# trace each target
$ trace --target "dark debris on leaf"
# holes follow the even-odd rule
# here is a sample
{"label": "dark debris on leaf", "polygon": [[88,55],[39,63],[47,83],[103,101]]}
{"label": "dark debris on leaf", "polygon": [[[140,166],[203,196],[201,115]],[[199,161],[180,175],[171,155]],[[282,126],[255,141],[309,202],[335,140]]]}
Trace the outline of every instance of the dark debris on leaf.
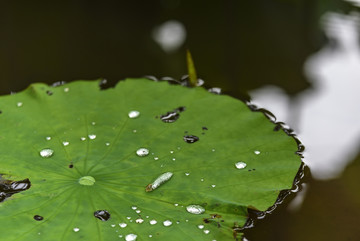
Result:
{"label": "dark debris on leaf", "polygon": [[38,221],[42,221],[44,218],[42,216],[38,215],[34,215],[33,219],[34,217],[34,220]]}
{"label": "dark debris on leaf", "polygon": [[193,143],[199,141],[199,137],[198,137],[194,135],[187,135],[183,137],[184,141],[188,143]]}

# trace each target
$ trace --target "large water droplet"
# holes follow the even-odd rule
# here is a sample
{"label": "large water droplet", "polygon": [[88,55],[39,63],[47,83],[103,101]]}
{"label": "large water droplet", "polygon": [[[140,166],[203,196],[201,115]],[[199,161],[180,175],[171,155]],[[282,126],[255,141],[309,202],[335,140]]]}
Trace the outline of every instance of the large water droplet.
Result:
{"label": "large water droplet", "polygon": [[197,205],[190,205],[186,207],[186,209],[189,213],[196,214],[201,214],[205,212],[205,208],[201,207],[203,206]]}
{"label": "large water droplet", "polygon": [[151,225],[155,225],[157,222],[157,221],[153,219],[154,220],[150,220],[149,222]]}
{"label": "large water droplet", "polygon": [[132,118],[137,118],[140,114],[140,112],[135,110],[131,111],[128,113],[129,118],[134,119]]}
{"label": "large water droplet", "polygon": [[94,185],[95,181],[95,179],[91,176],[84,176],[79,179],[79,184],[84,185],[85,185],[89,186]]}
{"label": "large water droplet", "polygon": [[119,226],[122,228],[124,228],[128,225],[125,223],[119,223]]}
{"label": "large water droplet", "polygon": [[193,143],[199,141],[199,137],[192,135],[187,135],[183,137],[184,141],[188,143]]}
{"label": "large water droplet", "polygon": [[171,226],[172,224],[173,223],[169,220],[165,220],[163,223],[163,225],[167,227],[167,226]]}
{"label": "large water droplet", "polygon": [[238,169],[242,169],[246,167],[248,165],[244,162],[237,162],[236,164],[235,162],[235,167]]}
{"label": "large water droplet", "polygon": [[145,221],[141,218],[139,218],[135,220],[135,222],[140,224],[144,222]]}
{"label": "large water droplet", "polygon": [[52,149],[46,148],[40,151],[40,156],[46,158],[51,157],[53,155],[54,151]]}
{"label": "large water droplet", "polygon": [[94,212],[94,216],[99,219],[103,221],[106,221],[110,219],[110,213],[106,210],[98,210]]}
{"label": "large water droplet", "polygon": [[137,239],[137,235],[133,234],[129,234],[125,236],[125,240],[128,241],[135,241]]}
{"label": "large water droplet", "polygon": [[146,156],[149,154],[149,150],[145,148],[141,148],[137,150],[136,153],[137,155],[141,157]]}

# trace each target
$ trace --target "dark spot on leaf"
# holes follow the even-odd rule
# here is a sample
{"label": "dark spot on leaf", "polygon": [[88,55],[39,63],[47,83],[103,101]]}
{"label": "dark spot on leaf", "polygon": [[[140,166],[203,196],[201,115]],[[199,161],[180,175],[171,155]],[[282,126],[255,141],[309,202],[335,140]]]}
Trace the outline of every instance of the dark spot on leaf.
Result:
{"label": "dark spot on leaf", "polygon": [[75,165],[71,164],[70,163],[69,168],[73,168],[74,166]]}
{"label": "dark spot on leaf", "polygon": [[202,130],[208,130],[208,128],[206,127],[202,127]]}
{"label": "dark spot on leaf", "polygon": [[50,96],[53,95],[53,92],[49,90],[48,91],[47,89],[46,94]]}
{"label": "dark spot on leaf", "polygon": [[0,115],[2,113],[1,109],[0,111]]}
{"label": "dark spot on leaf", "polygon": [[25,180],[18,181],[4,180],[0,180],[0,202],[4,201],[6,198],[10,197],[15,194],[28,189],[31,187],[31,184],[29,179],[23,179]]}
{"label": "dark spot on leaf", "polygon": [[186,110],[186,107],[182,106],[181,106],[177,108],[173,111],[182,112]]}
{"label": "dark spot on leaf", "polygon": [[99,219],[103,221],[106,221],[110,219],[110,213],[106,210],[98,210],[94,212],[94,216]]}
{"label": "dark spot on leaf", "polygon": [[199,137],[192,135],[187,135],[183,137],[184,141],[188,143],[193,143],[199,141]]}
{"label": "dark spot on leaf", "polygon": [[185,134],[189,133],[187,132],[189,131],[184,131]]}
{"label": "dark spot on leaf", "polygon": [[34,220],[38,221],[42,221],[44,218],[42,216],[38,215],[34,215],[33,219],[34,217]]}
{"label": "dark spot on leaf", "polygon": [[205,218],[203,219],[204,223],[210,223],[210,220],[207,218]]}

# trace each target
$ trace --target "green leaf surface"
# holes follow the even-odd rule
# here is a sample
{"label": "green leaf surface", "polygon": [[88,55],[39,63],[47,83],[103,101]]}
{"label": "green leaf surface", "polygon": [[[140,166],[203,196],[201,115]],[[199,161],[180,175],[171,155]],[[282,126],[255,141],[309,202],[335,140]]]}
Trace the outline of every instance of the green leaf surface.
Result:
{"label": "green leaf surface", "polygon": [[[0,97],[0,172],[6,180],[30,180],[31,188],[13,195],[0,203],[0,233],[4,240],[132,240],[130,234],[135,234],[138,240],[235,240],[233,226],[243,226],[247,219],[247,207],[263,211],[274,204],[281,190],[290,189],[301,163],[300,157],[296,155],[297,145],[294,139],[281,131],[274,131],[274,125],[260,112],[252,112],[244,103],[229,96],[215,95],[202,88],[192,88],[170,85],[166,82],[154,82],[144,79],[128,79],[118,83],[116,87],[105,90],[99,90],[99,81],[78,81],[56,87],[50,87],[44,84],[34,84],[21,93]],[[146,192],[145,188],[165,172],[172,172],[171,178],[152,191]],[[170,124],[162,121],[161,116],[173,110],[180,117]],[[206,210],[201,215],[187,212],[187,205],[200,205]],[[106,210],[111,216],[106,222],[94,217],[94,212]],[[188,134],[200,139],[192,143],[183,141]],[[136,153],[141,148],[149,149],[148,155],[140,156]],[[129,118],[128,113],[135,110],[141,114],[135,118]],[[245,162],[247,167],[240,169],[235,167],[238,162]],[[44,155],[44,149],[53,150],[52,154]],[[35,214],[41,216],[43,220],[36,220]]]}

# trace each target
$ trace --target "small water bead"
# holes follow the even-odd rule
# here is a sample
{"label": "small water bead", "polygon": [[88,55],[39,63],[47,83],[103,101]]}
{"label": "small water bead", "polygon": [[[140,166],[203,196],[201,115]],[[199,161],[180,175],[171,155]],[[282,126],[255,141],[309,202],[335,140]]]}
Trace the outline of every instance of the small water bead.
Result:
{"label": "small water bead", "polygon": [[213,188],[217,186],[214,184],[210,186],[213,187]]}
{"label": "small water bead", "polygon": [[186,176],[189,176],[191,174],[189,173],[185,173]]}
{"label": "small water bead", "polygon": [[24,104],[22,102],[18,102],[17,105],[17,107],[20,107]]}
{"label": "small water bead", "polygon": [[253,152],[257,155],[259,155],[261,152],[257,150],[256,150]]}
{"label": "small water bead", "polygon": [[108,142],[104,144],[107,146],[109,146],[111,144]]}
{"label": "small water bead", "polygon": [[94,212],[94,216],[102,221],[107,221],[109,220],[111,215],[110,214],[107,210],[98,210]]}
{"label": "small water bead", "polygon": [[95,140],[96,136],[95,134],[92,134],[88,135],[89,139],[93,140],[94,138]]}
{"label": "small water bead", "polygon": [[65,141],[61,143],[65,146],[68,146],[69,144],[69,142]]}
{"label": "small water bead", "polygon": [[198,141],[199,141],[199,137],[198,137],[194,135],[187,135],[183,137],[183,140],[188,143],[194,143]]}
{"label": "small water bead", "polygon": [[87,139],[85,137],[81,137],[80,139],[81,141],[85,141]]}
{"label": "small water bead", "polygon": [[172,150],[169,152],[172,154],[175,152]]}
{"label": "small water bead", "polygon": [[122,228],[124,228],[128,225],[125,223],[119,223],[119,226]]}
{"label": "small water bead", "polygon": [[73,229],[74,232],[78,232],[80,229],[76,227],[74,228]]}
{"label": "small water bead", "polygon": [[42,216],[38,215],[34,215],[33,219],[34,217],[34,220],[38,221],[42,221],[44,218]]}
{"label": "small water bead", "polygon": [[141,218],[139,218],[135,220],[135,222],[140,224],[144,222],[145,221]]}
{"label": "small water bead", "polygon": [[136,210],[136,213],[139,213],[137,214],[141,213],[141,210]]}
{"label": "small water bead", "polygon": [[46,136],[46,140],[49,140],[47,141],[51,140],[51,138],[49,135],[47,138]]}
{"label": "small water bead", "polygon": [[180,221],[176,221],[176,224],[180,224]]}
{"label": "small water bead", "polygon": [[202,182],[205,180],[202,178],[199,180]]}
{"label": "small water bead", "polygon": [[154,157],[154,160],[158,160],[159,158],[158,157]]}
{"label": "small water bead", "polygon": [[199,229],[203,229],[204,227],[204,225],[199,225],[197,226]]}
{"label": "small water bead", "polygon": [[64,92],[69,92],[69,88],[67,86],[65,89],[64,87]]}
{"label": "small water bead", "polygon": [[124,235],[119,235],[119,238],[122,238],[123,236]]}
{"label": "small water bead", "polygon": [[205,212],[205,208],[201,207],[203,206],[197,205],[190,205],[186,207],[187,212],[194,214],[201,214]]}
{"label": "small water bead", "polygon": [[96,122],[91,122],[92,125],[96,125]]}
{"label": "small water bead", "polygon": [[138,117],[140,114],[140,112],[135,110],[131,111],[128,113],[129,118],[133,119]]}
{"label": "small water bead", "polygon": [[84,176],[79,179],[79,184],[89,186],[94,185],[95,181],[95,179],[91,176]]}
{"label": "small water bead", "polygon": [[133,133],[136,133],[138,131],[135,129],[134,128]]}
{"label": "small water bead", "polygon": [[115,227],[116,225],[115,224],[111,224],[111,227]]}
{"label": "small water bead", "polygon": [[154,220],[150,220],[149,222],[151,225],[155,225],[157,222],[157,221],[153,219]]}
{"label": "small water bead", "polygon": [[165,220],[163,223],[163,225],[167,227],[172,225],[172,222],[169,220]]}
{"label": "small water bead", "polygon": [[40,151],[40,156],[46,158],[51,157],[53,155],[54,151],[52,149],[46,148]]}
{"label": "small water bead", "polygon": [[208,89],[208,92],[215,94],[216,94],[220,95],[221,93],[221,88],[217,87],[213,87],[213,88]]}
{"label": "small water bead", "polygon": [[174,161],[177,159],[173,158],[171,159]]}
{"label": "small water bead", "polygon": [[136,210],[138,208],[135,206],[130,207],[134,210]]}
{"label": "small water bead", "polygon": [[146,156],[149,154],[149,150],[145,148],[141,148],[137,150],[136,153],[137,155],[141,157]]}
{"label": "small water bead", "polygon": [[242,169],[246,167],[248,165],[244,162],[237,162],[236,164],[235,162],[235,167],[238,169]]}
{"label": "small water bead", "polygon": [[137,239],[137,235],[133,234],[129,234],[125,236],[125,240],[128,241],[135,241]]}
{"label": "small water bead", "polygon": [[174,206],[176,206],[176,207],[180,204],[175,203]]}
{"label": "small water bead", "polygon": [[202,231],[206,234],[209,234],[210,232],[210,230],[204,230]]}
{"label": "small water bead", "polygon": [[152,235],[147,236],[150,238],[152,238]]}
{"label": "small water bead", "polygon": [[129,220],[132,218],[130,217],[125,217]]}

